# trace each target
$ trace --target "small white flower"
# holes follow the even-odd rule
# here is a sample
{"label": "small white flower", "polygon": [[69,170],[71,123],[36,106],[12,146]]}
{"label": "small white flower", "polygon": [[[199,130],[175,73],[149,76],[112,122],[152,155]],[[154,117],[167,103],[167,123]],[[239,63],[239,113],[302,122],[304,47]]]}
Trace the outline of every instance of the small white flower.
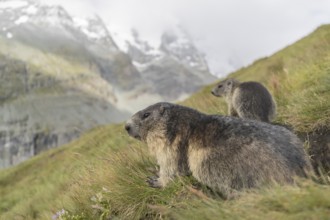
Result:
{"label": "small white flower", "polygon": [[53,220],[55,220],[62,216],[66,214],[67,212],[67,211],[63,209],[61,210],[56,212],[52,217]]}

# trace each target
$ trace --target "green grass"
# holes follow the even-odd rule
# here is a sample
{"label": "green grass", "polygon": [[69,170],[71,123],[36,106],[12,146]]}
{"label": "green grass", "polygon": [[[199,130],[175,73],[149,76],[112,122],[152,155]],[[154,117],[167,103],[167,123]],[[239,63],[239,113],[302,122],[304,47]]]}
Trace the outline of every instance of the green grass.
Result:
{"label": "green grass", "polygon": [[330,211],[329,207],[330,201],[329,195],[330,191],[329,186],[317,185],[311,182],[304,182],[304,184],[298,187],[287,186],[285,187],[275,187],[271,189],[266,189],[248,193],[236,200],[232,201],[219,201],[211,199],[205,200],[196,200],[189,204],[188,204],[186,209],[180,210],[173,214],[175,218],[182,219],[249,219],[253,220],[276,219],[328,219],[330,215]]}
{"label": "green grass", "polygon": [[[243,193],[238,199],[225,201],[211,193],[191,178],[187,177],[177,179],[164,189],[156,189],[148,187],[145,181],[148,176],[155,175],[156,165],[154,158],[150,157],[145,145],[127,136],[122,125],[112,125],[94,129],[79,139],[67,145],[41,154],[17,166],[0,172],[0,219],[51,219],[54,214],[64,208],[65,212],[61,219],[330,219],[330,178],[324,174],[322,181],[300,180],[293,186],[272,186]],[[330,25],[323,26],[307,37],[270,57],[259,60],[249,66],[230,75],[242,80],[255,80],[263,83],[272,91],[278,106],[277,122],[289,125],[297,132],[310,133],[321,129],[330,131]],[[182,103],[208,113],[217,113],[226,114],[227,107],[224,100],[210,96],[211,84]]]}
{"label": "green grass", "polygon": [[88,64],[82,62],[76,61],[70,61],[60,56],[53,54],[44,52],[35,48],[29,46],[23,43],[16,41],[12,41],[4,38],[0,36],[0,53],[4,55],[10,54],[10,57],[17,60],[20,60],[28,64],[28,68],[32,68],[32,71],[36,70],[36,71],[41,72],[46,76],[53,77],[59,80],[62,79],[67,79],[70,77],[76,76],[82,73],[91,74],[95,74],[89,69]]}
{"label": "green grass", "polygon": [[[229,77],[233,77],[243,81],[248,81],[250,80],[262,82],[272,93],[276,100],[278,113],[277,122],[290,125],[298,132],[312,132],[322,128],[328,130],[330,129],[330,33],[330,25],[326,25],[317,29],[315,32],[294,44],[269,57],[258,60],[251,65],[229,75]],[[197,108],[207,113],[214,113],[227,114],[227,106],[224,100],[210,96],[211,88],[215,85],[210,85],[182,103]]]}

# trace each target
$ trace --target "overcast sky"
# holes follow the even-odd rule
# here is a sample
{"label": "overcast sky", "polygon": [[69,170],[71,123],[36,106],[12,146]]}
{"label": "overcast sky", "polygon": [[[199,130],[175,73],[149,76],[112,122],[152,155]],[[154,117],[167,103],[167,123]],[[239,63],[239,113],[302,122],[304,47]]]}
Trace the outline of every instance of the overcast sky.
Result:
{"label": "overcast sky", "polygon": [[40,0],[49,4],[62,4],[72,15],[81,16],[99,14],[109,26],[110,31],[121,32],[127,32],[133,27],[139,31],[142,39],[153,41],[159,38],[162,31],[178,24],[182,25],[190,34],[198,48],[205,53],[212,72],[222,76],[240,67],[248,65],[256,59],[267,56],[305,36],[322,24],[330,23],[330,0]]}

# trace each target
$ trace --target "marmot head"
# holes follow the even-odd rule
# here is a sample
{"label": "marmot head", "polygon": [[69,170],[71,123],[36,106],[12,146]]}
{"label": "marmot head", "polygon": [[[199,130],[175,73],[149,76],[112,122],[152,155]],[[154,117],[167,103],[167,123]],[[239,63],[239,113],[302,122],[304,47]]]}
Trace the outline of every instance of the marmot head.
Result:
{"label": "marmot head", "polygon": [[219,97],[226,96],[232,93],[234,89],[239,83],[237,80],[230,78],[225,80],[219,83],[212,89],[211,93],[215,96]]}
{"label": "marmot head", "polygon": [[168,119],[167,110],[173,105],[165,102],[160,102],[162,103],[157,103],[146,108],[134,114],[125,124],[125,128],[129,135],[137,139],[142,141],[146,141],[146,138],[149,132],[157,132],[160,134],[163,132],[165,132]]}

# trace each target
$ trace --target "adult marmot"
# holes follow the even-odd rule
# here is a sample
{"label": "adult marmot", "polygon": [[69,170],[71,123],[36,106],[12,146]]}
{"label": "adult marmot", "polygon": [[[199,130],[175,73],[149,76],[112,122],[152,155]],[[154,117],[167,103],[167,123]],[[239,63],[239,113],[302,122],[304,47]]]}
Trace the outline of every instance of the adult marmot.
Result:
{"label": "adult marmot", "polygon": [[257,82],[245,82],[241,83],[234,79],[228,79],[219,83],[213,88],[211,92],[214,96],[220,97],[224,96],[228,105],[228,109],[229,115],[233,116],[237,116],[242,118],[260,120],[260,121],[269,122],[275,117],[276,107],[275,103],[271,95],[267,89],[261,84]]}
{"label": "adult marmot", "polygon": [[286,183],[292,182],[294,176],[306,176],[306,171],[310,171],[310,164],[299,139],[288,130],[282,127],[256,121],[227,116],[213,115],[206,115],[188,107],[167,103],[158,103],[136,113],[127,121],[125,128],[130,136],[147,143],[150,152],[155,156],[160,167],[159,178],[151,184],[155,187],[164,187],[173,177],[190,173],[199,181],[215,190],[227,195],[234,191],[246,188],[257,187],[269,182]]}

